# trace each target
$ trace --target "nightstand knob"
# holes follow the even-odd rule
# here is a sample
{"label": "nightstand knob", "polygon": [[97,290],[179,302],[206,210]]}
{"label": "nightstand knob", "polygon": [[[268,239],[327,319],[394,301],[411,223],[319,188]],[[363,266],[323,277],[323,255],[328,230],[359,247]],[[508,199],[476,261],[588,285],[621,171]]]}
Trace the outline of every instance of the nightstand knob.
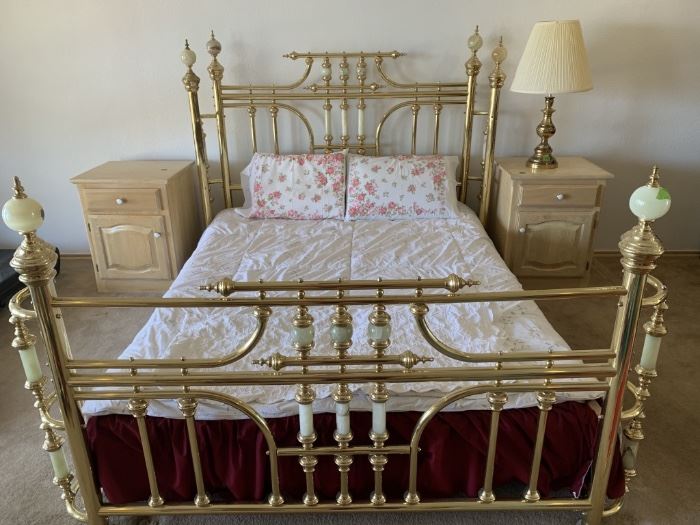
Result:
{"label": "nightstand knob", "polygon": [[159,232],[154,232],[153,234],[154,238],[158,239],[159,238],[160,238],[162,234]]}
{"label": "nightstand knob", "polygon": [[520,227],[518,231],[520,232],[518,233],[524,233],[526,232],[526,228],[524,227]]}
{"label": "nightstand knob", "polygon": [[556,200],[561,201],[565,199],[565,194],[561,193],[559,193],[555,195]]}
{"label": "nightstand knob", "polygon": [[120,198],[115,199],[115,203],[118,205],[122,205],[126,203],[126,199],[124,198],[118,197]]}

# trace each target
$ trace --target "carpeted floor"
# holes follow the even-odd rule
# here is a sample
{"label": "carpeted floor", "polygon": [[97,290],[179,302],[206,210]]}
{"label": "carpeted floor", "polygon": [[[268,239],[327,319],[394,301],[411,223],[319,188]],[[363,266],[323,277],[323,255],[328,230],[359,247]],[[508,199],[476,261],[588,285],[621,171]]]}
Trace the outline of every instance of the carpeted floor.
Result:
{"label": "carpeted floor", "polygon": [[[647,405],[646,439],[640,450],[639,472],[622,511],[608,520],[608,524],[667,524],[700,523],[700,502],[696,480],[700,462],[700,414],[692,397],[697,391],[697,372],[700,368],[700,339],[697,304],[700,299],[700,259],[696,256],[665,256],[656,274],[670,287],[671,307],[667,315],[669,334],[663,345],[658,377],[651,387],[652,396]],[[58,489],[51,484],[51,467],[45,453],[41,450],[42,434],[38,429],[38,416],[31,407],[33,397],[21,387],[24,381],[19,359],[10,347],[11,335],[6,308],[0,315],[0,522],[4,525],[75,524],[63,511]],[[327,524],[340,525],[441,523],[445,525],[471,523],[496,524],[544,523],[573,524],[578,518],[575,513],[504,513],[334,514],[271,516],[247,515],[239,516],[164,518],[151,520],[125,519],[112,520],[120,525],[150,523],[162,525],[237,524]],[[148,312],[142,310],[73,310],[65,314],[74,354],[95,356],[117,355],[147,318]],[[604,347],[609,343],[614,305],[604,300],[593,299],[580,302],[558,301],[541,304],[542,308],[555,327],[573,347]],[[65,258],[57,286],[60,293],[71,295],[97,295],[89,260]],[[617,284],[620,280],[620,266],[616,257],[598,257],[594,262],[591,284]]]}

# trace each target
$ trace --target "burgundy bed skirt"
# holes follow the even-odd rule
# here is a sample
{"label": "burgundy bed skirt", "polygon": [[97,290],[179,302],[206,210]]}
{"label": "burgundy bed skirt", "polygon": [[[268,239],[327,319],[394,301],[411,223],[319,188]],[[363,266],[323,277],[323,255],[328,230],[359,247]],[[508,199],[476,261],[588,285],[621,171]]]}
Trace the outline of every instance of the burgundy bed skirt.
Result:
{"label": "burgundy bed skirt", "polygon": [[[418,491],[423,499],[461,496],[476,497],[483,483],[490,422],[490,411],[441,412],[429,424],[422,437],[418,471]],[[263,501],[270,492],[269,460],[265,440],[254,423],[247,420],[195,421],[206,489],[227,501]],[[566,402],[555,406],[548,417],[538,488],[544,498],[558,489],[570,489],[579,495],[584,488],[594,453],[598,418],[586,403]],[[125,415],[93,416],[87,423],[87,439],[98,481],[110,503],[121,504],[146,500],[150,495],[143,455],[135,419]],[[166,501],[192,501],[196,491],[185,421],[149,416],[146,420],[160,492]],[[539,410],[534,408],[504,410],[501,414],[495,463],[494,487],[519,483],[528,484]],[[302,499],[305,485],[304,475],[296,457],[281,457],[279,461],[280,488],[287,501]],[[388,498],[401,498],[408,485],[408,455],[391,455],[384,471],[384,489]],[[350,492],[356,500],[367,500],[373,488],[373,473],[367,456],[355,456],[349,475]],[[339,475],[332,457],[321,457],[316,469],[314,486],[321,500],[333,500],[339,489]],[[421,412],[387,413],[388,444],[407,444]],[[280,417],[267,420],[278,446],[297,446],[298,417]],[[371,412],[352,412],[351,419],[355,445],[370,444]],[[316,414],[313,419],[318,437],[316,445],[335,445],[332,435],[335,428],[335,414]],[[624,494],[624,478],[620,458],[616,453],[608,488],[608,498],[618,498]]]}

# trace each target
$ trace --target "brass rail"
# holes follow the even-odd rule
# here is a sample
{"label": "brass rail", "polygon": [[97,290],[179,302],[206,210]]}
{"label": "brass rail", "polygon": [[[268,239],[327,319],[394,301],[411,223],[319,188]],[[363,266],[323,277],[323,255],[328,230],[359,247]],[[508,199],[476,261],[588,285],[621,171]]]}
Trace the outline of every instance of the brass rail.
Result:
{"label": "brass rail", "polygon": [[119,297],[108,298],[90,297],[53,297],[51,301],[52,306],[65,308],[76,307],[118,308],[147,307],[163,308],[186,307],[217,308],[268,306],[314,306],[343,304],[347,305],[406,304],[412,302],[418,302],[428,304],[448,304],[534,300],[549,300],[605,296],[623,296],[627,293],[624,287],[616,286],[577,288],[499,292],[464,293],[454,295],[446,295],[428,294],[415,298],[406,295],[365,296],[346,295],[342,298],[330,297],[308,297],[300,298],[268,297],[264,299],[254,298],[228,298],[224,299]]}
{"label": "brass rail", "polygon": [[[348,383],[370,383],[375,382],[398,383],[408,383],[438,381],[484,381],[500,379],[504,381],[528,379],[532,380],[588,378],[592,377],[601,378],[615,376],[615,368],[611,366],[579,364],[575,366],[565,367],[505,367],[501,369],[494,367],[416,369],[409,371],[384,370],[380,372],[372,369],[346,371],[342,376],[342,381]],[[305,373],[287,372],[266,373],[262,372],[249,372],[207,373],[191,372],[186,375],[159,373],[92,375],[73,374],[66,382],[72,387],[136,386],[145,387],[157,385],[166,386],[235,386],[254,385],[335,384],[340,378],[337,373],[332,371],[306,372]]]}

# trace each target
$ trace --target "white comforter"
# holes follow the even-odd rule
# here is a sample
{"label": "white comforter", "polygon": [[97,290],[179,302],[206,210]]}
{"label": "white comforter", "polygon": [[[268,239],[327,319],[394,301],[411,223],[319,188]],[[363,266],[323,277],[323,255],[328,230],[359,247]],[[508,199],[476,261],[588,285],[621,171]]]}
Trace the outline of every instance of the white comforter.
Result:
{"label": "white comforter", "polygon": [[[481,285],[470,291],[517,290],[521,288],[496,251],[474,213],[462,205],[458,219],[447,219],[343,222],[335,220],[310,221],[245,219],[232,210],[223,210],[204,233],[196,249],[165,297],[213,296],[198,290],[199,285],[228,276],[235,280],[350,279],[444,277],[451,273],[481,281]],[[448,344],[470,352],[554,350],[569,349],[532,301],[513,303],[487,303],[432,306],[427,318],[435,333]],[[144,358],[197,358],[221,356],[231,351],[253,330],[255,323],[251,308],[240,309],[157,309],[120,358]],[[407,305],[388,307],[393,326],[390,353],[413,352],[434,357],[433,363],[420,366],[454,366],[458,363],[434,351],[420,336]],[[222,389],[253,405],[265,418],[296,414],[293,386],[251,386]],[[277,351],[294,356],[290,340],[293,309],[275,308],[265,335],[256,349],[247,357],[228,368],[238,370],[261,370],[251,361]],[[389,384],[390,395],[387,410],[425,410],[450,387],[441,383]],[[316,321],[316,354],[333,354],[329,333],[331,307],[315,307],[310,310]],[[369,353],[366,330],[369,307],[350,307],[355,329],[350,353]],[[201,402],[196,416],[201,419],[243,418],[236,410],[213,403]],[[128,413],[124,402],[88,401],[82,408],[86,416],[110,413]],[[316,386],[315,412],[333,411],[332,385]],[[174,402],[152,401],[148,414],[165,417],[182,417]],[[367,395],[371,385],[351,385],[355,395],[351,407],[357,410],[370,409]],[[452,404],[451,410],[480,409],[489,407],[482,395]],[[536,405],[534,394],[510,394],[507,408]],[[561,394],[558,399],[588,399],[595,394]]]}

